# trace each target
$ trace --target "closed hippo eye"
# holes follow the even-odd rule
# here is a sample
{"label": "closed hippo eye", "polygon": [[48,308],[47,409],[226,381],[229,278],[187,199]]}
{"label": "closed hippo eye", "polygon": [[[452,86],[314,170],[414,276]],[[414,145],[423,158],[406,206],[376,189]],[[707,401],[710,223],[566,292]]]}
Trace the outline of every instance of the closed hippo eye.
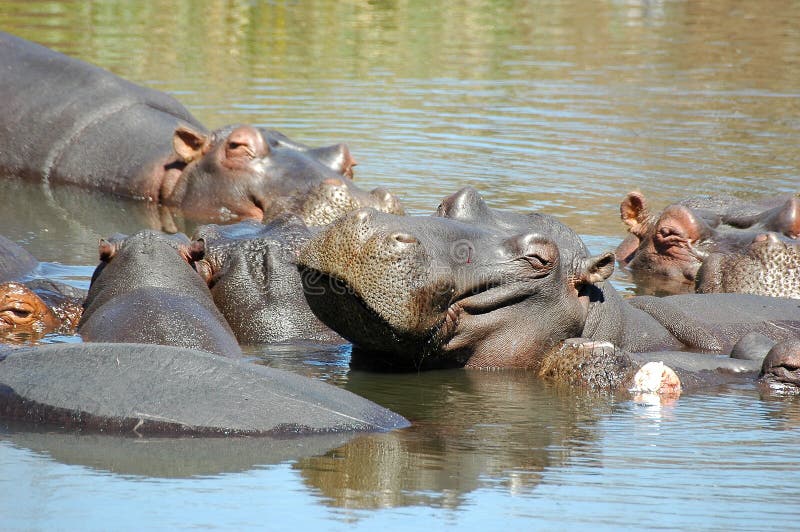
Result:
{"label": "closed hippo eye", "polygon": [[529,254],[522,257],[521,258],[529,263],[535,270],[539,271],[548,270],[552,268],[553,262],[538,254]]}
{"label": "closed hippo eye", "polygon": [[233,141],[229,141],[226,150],[226,154],[228,158],[240,157],[255,158],[255,151],[247,144]]}

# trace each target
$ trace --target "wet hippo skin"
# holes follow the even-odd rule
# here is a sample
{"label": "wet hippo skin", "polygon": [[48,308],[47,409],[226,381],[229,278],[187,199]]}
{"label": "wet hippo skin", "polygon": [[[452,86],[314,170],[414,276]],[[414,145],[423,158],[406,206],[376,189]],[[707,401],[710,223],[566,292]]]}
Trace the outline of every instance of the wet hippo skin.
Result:
{"label": "wet hippo skin", "polygon": [[278,132],[245,125],[226,126],[209,133],[178,101],[166,94],[128,82],[107,71],[8,34],[0,33],[0,100],[4,102],[0,117],[0,170],[2,174],[50,183],[65,183],[127,197],[145,199],[182,210],[186,216],[205,221],[265,218],[289,208],[306,214],[309,223],[321,223],[356,206],[370,206],[392,212],[403,212],[396,198],[386,190],[364,192],[350,179],[355,162],[345,144],[314,149],[292,140]]}
{"label": "wet hippo skin", "polygon": [[147,344],[56,344],[15,350],[0,363],[0,417],[47,425],[119,433],[188,435],[294,435],[318,433],[383,431],[409,426],[404,418],[352,393],[322,382],[283,371],[228,359],[189,349]]}

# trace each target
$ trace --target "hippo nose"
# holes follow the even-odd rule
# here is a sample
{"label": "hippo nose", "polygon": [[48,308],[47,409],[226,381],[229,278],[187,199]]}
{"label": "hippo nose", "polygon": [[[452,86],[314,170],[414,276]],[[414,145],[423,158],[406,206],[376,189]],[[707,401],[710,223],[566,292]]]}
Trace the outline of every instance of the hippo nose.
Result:
{"label": "hippo nose", "polygon": [[393,234],[388,237],[396,242],[405,245],[412,245],[419,244],[419,240],[415,237],[407,233],[399,232]]}

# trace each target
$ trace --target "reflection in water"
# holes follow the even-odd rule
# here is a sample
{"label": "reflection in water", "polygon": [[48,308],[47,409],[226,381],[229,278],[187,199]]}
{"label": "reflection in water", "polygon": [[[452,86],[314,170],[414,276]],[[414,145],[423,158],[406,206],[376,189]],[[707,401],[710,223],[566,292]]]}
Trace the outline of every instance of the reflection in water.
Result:
{"label": "reflection in water", "polygon": [[562,465],[571,454],[596,448],[592,422],[608,411],[602,402],[582,401],[582,394],[573,390],[562,393],[545,387],[528,372],[453,370],[409,375],[381,376],[352,371],[346,388],[404,414],[414,423],[410,429],[356,440],[323,456],[300,460],[296,465],[309,485],[319,489],[332,505],[350,508],[373,508],[415,505],[441,506],[455,509],[463,504],[467,495],[479,488],[489,486],[509,492],[530,492],[540,481],[544,468]]}
{"label": "reflection in water", "polygon": [[[615,248],[626,231],[618,215],[619,203],[629,190],[643,190],[656,210],[692,194],[727,193],[746,197],[798,190],[797,138],[800,133],[800,3],[789,0],[738,2],[731,0],[668,1],[502,0],[363,2],[253,2],[245,0],[144,0],[136,3],[0,0],[0,28],[107,68],[128,79],[175,94],[208,128],[238,122],[273,128],[312,146],[347,142],[358,162],[355,179],[366,188],[385,186],[397,193],[412,213],[431,213],[441,199],[467,184],[477,187],[492,206],[552,213],[584,235],[593,253]],[[515,528],[579,526],[761,529],[796,521],[798,457],[798,401],[762,401],[750,387],[683,396],[672,406],[655,409],[619,399],[545,387],[518,373],[457,371],[395,376],[349,372],[347,346],[273,346],[248,350],[259,362],[328,380],[394,409],[415,422],[410,430],[358,439],[320,456],[307,457],[286,468],[244,470],[269,461],[259,448],[221,450],[176,452],[174,470],[154,453],[86,443],[104,459],[73,458],[84,441],[63,436],[34,441],[19,435],[0,446],[0,486],[24,493],[0,512],[22,527],[103,527],[128,511],[143,526],[257,526],[334,528],[450,525],[494,528],[510,522]],[[38,274],[85,286],[97,261],[97,238],[147,227],[171,227],[191,234],[192,228],[147,204],[0,180],[0,233],[24,244],[43,264]],[[118,468],[147,475],[233,472],[184,482],[143,482],[100,473]],[[61,467],[37,454],[20,452],[30,446],[76,467]],[[617,271],[614,282],[632,292],[633,278]],[[118,453],[135,455],[138,465],[117,466]],[[194,454],[209,458],[204,470],[186,464]],[[325,511],[336,507],[365,509],[343,517]],[[421,504],[429,511],[402,511]]]}

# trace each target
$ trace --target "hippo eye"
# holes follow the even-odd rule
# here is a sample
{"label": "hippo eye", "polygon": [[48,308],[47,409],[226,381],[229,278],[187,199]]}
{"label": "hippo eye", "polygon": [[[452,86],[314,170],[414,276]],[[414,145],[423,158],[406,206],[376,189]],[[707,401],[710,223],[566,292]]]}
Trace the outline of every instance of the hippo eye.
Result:
{"label": "hippo eye", "polygon": [[10,309],[12,313],[13,314],[18,318],[23,319],[28,318],[31,314],[32,312],[28,310],[20,309]]}
{"label": "hippo eye", "polygon": [[534,269],[541,270],[550,267],[551,262],[547,259],[538,254],[528,254],[523,257]]}

